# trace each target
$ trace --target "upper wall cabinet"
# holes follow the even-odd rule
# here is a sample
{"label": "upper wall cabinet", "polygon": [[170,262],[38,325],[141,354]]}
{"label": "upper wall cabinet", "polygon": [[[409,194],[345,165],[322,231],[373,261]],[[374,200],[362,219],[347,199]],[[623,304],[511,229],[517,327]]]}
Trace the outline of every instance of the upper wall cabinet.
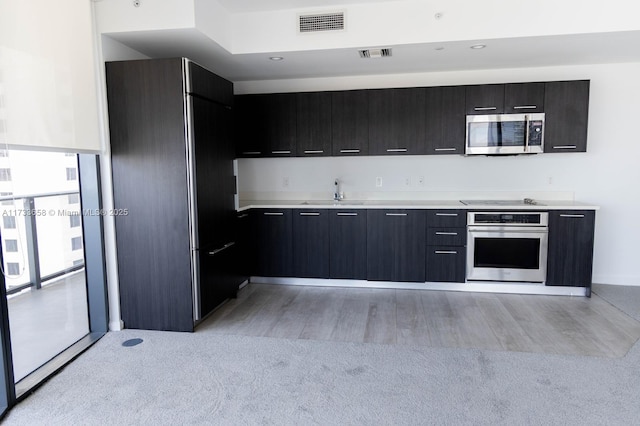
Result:
{"label": "upper wall cabinet", "polygon": [[192,62],[191,62],[188,70],[190,77],[187,83],[187,92],[192,93],[226,106],[232,106],[234,101],[233,90],[233,84],[225,79],[219,78],[212,78],[212,73],[206,69]]}
{"label": "upper wall cabinet", "polygon": [[587,79],[579,81],[565,81],[545,83],[545,100],[544,104],[545,118],[545,153],[558,152],[586,152],[589,97],[589,89],[590,83]]}
{"label": "upper wall cabinet", "polygon": [[343,91],[331,92],[331,119],[332,141],[332,152],[333,156],[366,155],[369,153],[369,120],[368,111],[369,99],[367,90],[355,90],[353,91]]}
{"label": "upper wall cabinet", "polygon": [[465,128],[465,89],[462,85],[456,87],[434,87],[426,89],[426,108],[427,112],[426,121],[427,128],[426,133],[426,154],[464,154]]}
{"label": "upper wall cabinet", "polygon": [[378,89],[369,91],[369,154],[374,155],[417,155],[426,153],[425,139],[426,135],[426,111],[425,88],[397,88],[395,89]]}
{"label": "upper wall cabinet", "polygon": [[298,156],[327,156],[331,155],[332,143],[331,145],[332,129],[332,106],[331,102],[332,96],[330,92],[315,92],[311,93],[297,93],[297,132],[296,148]]}
{"label": "upper wall cabinet", "polygon": [[275,157],[296,155],[297,105],[295,92],[285,94],[274,94],[244,95],[236,97],[236,141],[238,157],[257,157],[264,156]]}
{"label": "upper wall cabinet", "polygon": [[543,112],[544,108],[544,103],[545,83],[513,83],[505,85],[504,113],[534,113]]}
{"label": "upper wall cabinet", "polygon": [[489,84],[483,85],[466,86],[466,114],[470,115],[475,114],[501,114],[504,110],[504,95],[505,91],[504,84]]}

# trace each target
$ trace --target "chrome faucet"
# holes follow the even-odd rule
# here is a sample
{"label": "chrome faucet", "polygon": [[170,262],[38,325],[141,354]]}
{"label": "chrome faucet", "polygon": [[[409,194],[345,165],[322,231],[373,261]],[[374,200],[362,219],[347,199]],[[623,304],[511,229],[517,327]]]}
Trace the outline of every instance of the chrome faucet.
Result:
{"label": "chrome faucet", "polygon": [[340,182],[338,178],[336,178],[334,182],[335,189],[334,192],[334,201],[342,201],[344,197],[344,195],[340,190]]}

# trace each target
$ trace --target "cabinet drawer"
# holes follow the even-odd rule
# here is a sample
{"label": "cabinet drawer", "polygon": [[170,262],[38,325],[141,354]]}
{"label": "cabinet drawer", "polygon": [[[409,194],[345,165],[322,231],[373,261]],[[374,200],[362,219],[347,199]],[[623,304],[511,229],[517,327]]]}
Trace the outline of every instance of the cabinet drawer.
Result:
{"label": "cabinet drawer", "polygon": [[429,210],[427,213],[427,227],[466,227],[466,212],[463,210]]}
{"label": "cabinet drawer", "polygon": [[427,228],[427,246],[464,246],[466,242],[466,228]]}
{"label": "cabinet drawer", "polygon": [[466,247],[438,246],[436,247],[427,247],[426,256],[426,282],[465,282],[465,271]]}

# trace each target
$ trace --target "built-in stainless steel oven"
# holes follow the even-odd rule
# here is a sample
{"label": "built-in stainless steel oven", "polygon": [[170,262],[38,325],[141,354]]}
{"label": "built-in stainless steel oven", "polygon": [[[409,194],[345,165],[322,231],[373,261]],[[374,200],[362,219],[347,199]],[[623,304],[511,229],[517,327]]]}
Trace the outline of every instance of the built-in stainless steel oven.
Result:
{"label": "built-in stainless steel oven", "polygon": [[501,212],[468,212],[467,281],[530,282],[544,282],[546,278],[546,273],[548,242],[548,212]]}

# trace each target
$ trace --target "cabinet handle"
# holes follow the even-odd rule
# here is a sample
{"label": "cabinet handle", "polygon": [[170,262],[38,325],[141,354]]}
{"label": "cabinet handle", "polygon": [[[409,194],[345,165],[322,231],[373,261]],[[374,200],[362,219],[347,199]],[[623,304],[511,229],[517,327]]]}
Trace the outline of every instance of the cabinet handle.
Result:
{"label": "cabinet handle", "polygon": [[339,212],[338,211],[337,216],[358,216],[358,213],[349,213]]}
{"label": "cabinet handle", "polygon": [[318,212],[300,212],[299,215],[302,216],[320,216],[320,213]]}
{"label": "cabinet handle", "polygon": [[249,216],[248,214],[241,214],[243,215],[239,215],[238,218],[239,219],[245,218]]}
{"label": "cabinet handle", "polygon": [[229,242],[222,247],[212,251],[207,254],[211,255],[215,255],[220,252],[236,244],[234,243],[236,242]]}
{"label": "cabinet handle", "polygon": [[514,106],[513,108],[514,110],[529,109],[535,109],[538,107],[535,105],[524,105],[520,106]]}
{"label": "cabinet handle", "polygon": [[282,216],[285,214],[282,212],[264,212],[263,214],[267,216]]}
{"label": "cabinet handle", "polygon": [[458,234],[457,232],[435,232],[435,235],[455,236],[459,235]]}
{"label": "cabinet handle", "polygon": [[407,216],[407,213],[386,213],[386,216]]}
{"label": "cabinet handle", "polygon": [[305,150],[304,153],[307,154],[321,154],[325,152],[322,150]]}
{"label": "cabinet handle", "polygon": [[343,153],[360,153],[360,149],[342,149],[338,152]]}
{"label": "cabinet handle", "polygon": [[437,152],[448,151],[457,151],[457,148],[435,148],[434,150]]}
{"label": "cabinet handle", "polygon": [[456,251],[449,251],[441,250],[437,250],[433,252],[436,254],[458,254],[458,252]]}
{"label": "cabinet handle", "polygon": [[563,145],[559,146],[553,146],[553,149],[575,149],[578,147],[575,145]]}
{"label": "cabinet handle", "polygon": [[407,152],[407,149],[405,148],[396,148],[392,149],[386,149],[386,152]]}
{"label": "cabinet handle", "polygon": [[437,213],[434,215],[439,216],[452,217],[456,217],[459,215],[456,213]]}
{"label": "cabinet handle", "polygon": [[486,111],[495,110],[498,108],[494,106],[490,107],[474,107],[474,111]]}
{"label": "cabinet handle", "polygon": [[246,151],[241,153],[244,155],[260,155],[261,153],[261,151]]}
{"label": "cabinet handle", "polygon": [[583,214],[561,214],[558,216],[562,217],[569,218],[583,218],[586,216]]}
{"label": "cabinet handle", "polygon": [[277,151],[272,151],[272,154],[289,154],[292,152],[289,150],[275,150]]}

